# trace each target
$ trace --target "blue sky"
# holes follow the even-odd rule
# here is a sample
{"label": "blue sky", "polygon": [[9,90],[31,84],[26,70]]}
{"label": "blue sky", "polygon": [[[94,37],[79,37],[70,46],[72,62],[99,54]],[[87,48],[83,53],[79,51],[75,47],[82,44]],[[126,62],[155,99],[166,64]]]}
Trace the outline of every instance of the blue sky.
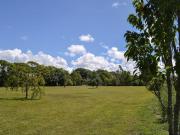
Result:
{"label": "blue sky", "polygon": [[[68,67],[72,67],[76,65],[73,65],[72,63],[88,53],[93,54],[95,58],[99,56],[102,57],[109,62],[117,63],[121,64],[123,61],[107,54],[107,52],[113,50],[119,53],[125,50],[125,46],[124,33],[132,27],[127,23],[127,18],[129,14],[134,12],[131,2],[131,0],[0,0],[0,51],[0,59],[6,59],[10,61],[11,58],[5,58],[10,56],[4,56],[4,52],[10,51],[14,51],[14,49],[18,49],[21,51],[19,55],[27,54],[27,51],[31,51],[32,55],[36,55],[42,52],[55,58],[60,57],[67,61]],[[68,48],[72,45],[80,45],[85,48],[85,52],[73,54],[75,55],[67,55],[73,52],[68,52]],[[82,39],[83,36],[85,40]]]}

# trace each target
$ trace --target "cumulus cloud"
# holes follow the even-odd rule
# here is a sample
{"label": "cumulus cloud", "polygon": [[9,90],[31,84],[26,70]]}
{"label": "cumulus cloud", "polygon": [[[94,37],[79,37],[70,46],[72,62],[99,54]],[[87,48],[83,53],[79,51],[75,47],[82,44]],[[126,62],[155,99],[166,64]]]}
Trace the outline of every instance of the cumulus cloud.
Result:
{"label": "cumulus cloud", "polygon": [[122,68],[127,71],[130,71],[132,74],[134,71],[136,66],[135,62],[130,60],[131,61],[123,61],[121,64]]}
{"label": "cumulus cloud", "polygon": [[107,55],[110,57],[112,62],[116,62],[120,61],[121,65],[124,70],[131,71],[133,72],[136,64],[134,63],[136,62],[130,61],[132,60],[128,61],[127,60],[124,55],[125,52],[123,51],[118,50],[118,48],[117,47],[113,47],[107,51]]}
{"label": "cumulus cloud", "polygon": [[85,35],[82,35],[79,37],[80,41],[87,42],[94,42],[95,39],[89,34]]}
{"label": "cumulus cloud", "polygon": [[84,46],[82,45],[72,45],[67,48],[68,50],[68,52],[64,53],[67,55],[73,57],[77,55],[85,54],[86,52],[86,50]]}
{"label": "cumulus cloud", "polygon": [[23,62],[34,61],[40,64],[42,64],[48,66],[54,66],[59,68],[63,68],[67,69],[68,68],[68,64],[67,64],[66,60],[58,56],[56,57],[54,57],[48,54],[41,52],[36,53],[38,54],[34,54],[30,51],[24,52],[21,51],[23,50],[18,49],[15,49],[11,50],[0,50],[0,58],[1,60],[5,60],[11,62]]}
{"label": "cumulus cloud", "polygon": [[[112,48],[108,50],[105,56],[97,56],[91,53],[88,53],[84,47],[85,46],[79,45],[71,45],[68,49],[68,53],[72,55],[82,54],[81,55],[81,56],[71,62],[72,65],[70,67],[67,62],[64,58],[57,56],[55,57],[50,55],[43,52],[38,52],[37,54],[33,54],[31,51],[23,52],[23,51],[19,49],[7,50],[0,50],[0,60],[5,60],[11,62],[23,62],[34,61],[40,64],[42,64],[48,66],[54,66],[59,68],[63,68],[69,71],[72,71],[72,69],[79,68],[86,68],[92,70],[102,69],[110,71],[114,71],[118,70],[119,66],[120,65],[121,65],[123,69],[129,71],[133,72],[134,71],[135,63],[131,61],[127,61],[123,54],[124,52],[119,51],[116,47],[112,47]],[[81,48],[79,49],[76,48]]]}
{"label": "cumulus cloud", "polygon": [[122,61],[126,60],[124,56],[124,51],[119,51],[117,47],[113,47],[107,51],[108,56],[118,60],[122,60]]}
{"label": "cumulus cloud", "polygon": [[92,70],[102,69],[110,71],[114,71],[118,70],[118,65],[110,62],[103,57],[101,56],[95,56],[95,55],[91,53],[87,53],[85,54],[74,61],[72,61],[72,65],[76,68],[80,68],[81,67]]}

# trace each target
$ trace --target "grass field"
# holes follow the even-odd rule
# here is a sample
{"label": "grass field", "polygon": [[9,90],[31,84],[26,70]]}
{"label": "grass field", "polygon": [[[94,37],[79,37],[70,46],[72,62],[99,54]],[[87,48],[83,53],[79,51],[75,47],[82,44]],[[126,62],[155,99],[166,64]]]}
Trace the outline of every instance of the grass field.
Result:
{"label": "grass field", "polygon": [[155,113],[153,113],[156,107],[155,102],[153,95],[149,92],[143,87],[100,87],[96,89],[89,88],[85,87],[49,87],[44,89],[46,94],[41,100],[30,100],[24,101],[21,97],[23,96],[21,92],[14,92],[8,91],[2,88],[0,90],[0,135],[167,135],[167,131],[165,129],[165,125],[159,124]]}

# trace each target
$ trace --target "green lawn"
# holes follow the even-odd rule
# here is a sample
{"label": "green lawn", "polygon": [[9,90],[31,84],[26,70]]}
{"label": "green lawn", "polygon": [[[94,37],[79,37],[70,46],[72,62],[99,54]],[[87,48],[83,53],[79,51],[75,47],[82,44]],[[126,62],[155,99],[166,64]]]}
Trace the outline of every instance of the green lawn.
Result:
{"label": "green lawn", "polygon": [[165,131],[165,125],[158,124],[157,118],[154,112],[156,105],[153,95],[149,92],[143,87],[100,87],[96,89],[89,88],[85,87],[50,87],[45,89],[46,95],[40,100],[29,100],[25,101],[20,98],[23,96],[21,92],[13,92],[0,88],[0,135],[167,135],[167,131]]}

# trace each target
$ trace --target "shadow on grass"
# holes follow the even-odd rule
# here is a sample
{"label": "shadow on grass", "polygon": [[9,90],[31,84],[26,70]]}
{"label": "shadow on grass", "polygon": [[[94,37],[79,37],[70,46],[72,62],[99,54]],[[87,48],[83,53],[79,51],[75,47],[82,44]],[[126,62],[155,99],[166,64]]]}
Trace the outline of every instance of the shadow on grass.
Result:
{"label": "shadow on grass", "polygon": [[7,101],[5,100],[9,101],[7,100],[18,101],[29,101],[40,100],[38,99],[34,99],[28,98],[28,99],[21,97],[13,97],[11,98],[0,98],[0,101]]}

